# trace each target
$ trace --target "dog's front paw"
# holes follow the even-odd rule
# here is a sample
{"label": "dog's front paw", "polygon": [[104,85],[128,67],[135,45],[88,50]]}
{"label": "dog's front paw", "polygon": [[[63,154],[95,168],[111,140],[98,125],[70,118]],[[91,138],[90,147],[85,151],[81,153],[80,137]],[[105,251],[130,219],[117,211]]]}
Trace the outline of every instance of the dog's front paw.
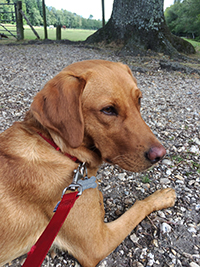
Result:
{"label": "dog's front paw", "polygon": [[160,210],[163,209],[174,206],[176,198],[176,194],[174,189],[170,188],[166,188],[168,189],[164,189],[158,190],[150,196],[143,201],[147,201],[148,205],[151,205],[152,211]]}

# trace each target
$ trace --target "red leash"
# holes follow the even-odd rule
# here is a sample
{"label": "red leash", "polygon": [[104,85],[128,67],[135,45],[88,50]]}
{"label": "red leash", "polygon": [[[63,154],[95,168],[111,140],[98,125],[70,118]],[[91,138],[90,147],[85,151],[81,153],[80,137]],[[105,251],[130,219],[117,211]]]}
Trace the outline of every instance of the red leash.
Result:
{"label": "red leash", "polygon": [[58,206],[56,211],[54,215],[46,228],[36,243],[31,249],[28,254],[27,258],[23,265],[23,267],[40,267],[53,242],[58,233],[66,218],[70,210],[73,206],[78,197],[80,197],[76,195],[80,192],[73,192],[68,194],[64,194],[60,203]]}
{"label": "red leash", "polygon": [[[89,178],[87,176],[87,169],[85,163],[81,163],[78,168],[74,171],[74,175],[72,183],[67,187],[63,191],[62,195],[61,200],[54,209],[55,213],[44,231],[38,240],[29,252],[26,260],[23,265],[23,267],[40,267],[53,242],[64,222],[75,202],[84,190],[91,188],[97,188],[96,178],[93,176]],[[50,140],[45,137],[40,133],[38,133],[41,137],[54,147],[56,150],[60,151],[60,148],[53,142],[55,141]],[[80,162],[77,158],[68,154],[64,154],[77,163]],[[73,192],[65,193],[69,190]],[[85,177],[84,175],[85,172]]]}
{"label": "red leash", "polygon": [[[74,192],[66,194],[64,193],[62,196],[61,202],[56,205],[55,211],[56,211],[54,215],[44,231],[38,240],[29,252],[26,260],[23,265],[23,267],[37,267],[41,266],[42,263],[52,244],[67,216],[73,206],[75,202],[78,198],[81,192],[75,191]],[[38,134],[58,151],[60,151],[60,148],[56,145],[54,141],[49,139],[45,137],[40,133],[38,131]],[[80,162],[76,157],[72,156],[67,153],[64,154],[78,164]],[[72,189],[80,188],[80,186],[76,186]],[[70,186],[67,188],[70,189]]]}

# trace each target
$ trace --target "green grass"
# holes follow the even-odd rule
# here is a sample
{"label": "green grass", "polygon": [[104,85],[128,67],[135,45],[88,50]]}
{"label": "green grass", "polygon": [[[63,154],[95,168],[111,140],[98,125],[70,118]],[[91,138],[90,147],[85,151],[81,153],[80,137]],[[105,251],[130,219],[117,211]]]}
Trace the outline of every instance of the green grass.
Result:
{"label": "green grass", "polygon": [[141,177],[142,179],[142,183],[149,183],[150,181],[149,176],[148,178],[148,174],[145,175]]}
{"label": "green grass", "polygon": [[182,38],[185,40],[191,43],[194,47],[196,51],[196,52],[200,52],[200,42],[195,41],[191,39]]}
{"label": "green grass", "polygon": [[176,161],[176,163],[179,163],[185,160],[181,157],[176,155],[175,155],[173,156],[172,157],[173,161]]}
{"label": "green grass", "polygon": [[[196,53],[192,55],[190,55],[191,58],[200,59],[200,42],[195,41],[191,39],[182,38],[185,40],[191,43],[194,47],[196,51]],[[195,66],[189,64],[185,64],[189,67],[193,67],[200,68],[200,64],[196,64]]]}
{"label": "green grass", "polygon": [[[5,30],[1,25],[0,27],[0,33],[4,33],[5,35],[9,37],[9,39],[4,39],[4,38],[0,40],[0,44],[5,42],[12,41],[16,41],[16,38],[10,35],[11,34],[6,31]],[[9,24],[11,25],[2,24],[8,29],[8,30],[12,32],[12,35],[13,33],[16,37],[17,34],[16,30],[16,26],[14,25]]]}
{"label": "green grass", "polygon": [[[72,41],[82,41],[87,40],[85,39],[96,31],[94,30],[74,29],[61,29],[61,38],[62,40],[65,39]],[[35,40],[36,38],[36,36],[28,25],[24,25],[24,39],[27,40]],[[55,40],[56,40],[56,28],[52,29],[47,29],[48,37],[48,39]],[[44,39],[44,28],[42,27],[34,27],[41,39]],[[9,39],[6,39],[0,40],[0,44],[7,43],[11,41],[16,41],[16,40],[13,36],[12,38],[9,34]],[[6,25],[6,28],[13,31],[16,30],[16,27],[13,25]],[[3,30],[1,26],[0,28],[0,32],[7,34],[5,31],[1,31]],[[16,31],[15,33],[13,32],[13,34],[17,35],[16,34]]]}
{"label": "green grass", "polygon": [[[87,37],[95,32],[94,30],[75,29],[61,29],[61,39],[67,39],[71,41],[84,41]],[[36,39],[36,37],[33,32],[29,26],[25,26],[24,29],[24,38],[29,40]],[[55,40],[56,40],[56,28],[52,29],[47,29],[48,39]],[[37,32],[42,40],[43,38],[44,40],[44,28],[42,27],[34,27],[34,28]]]}

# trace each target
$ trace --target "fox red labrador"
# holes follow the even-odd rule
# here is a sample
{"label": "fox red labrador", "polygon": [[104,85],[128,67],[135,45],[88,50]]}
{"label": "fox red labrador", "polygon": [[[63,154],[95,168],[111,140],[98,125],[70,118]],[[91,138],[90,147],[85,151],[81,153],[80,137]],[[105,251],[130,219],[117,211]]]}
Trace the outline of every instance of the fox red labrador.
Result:
{"label": "fox red labrador", "polygon": [[[73,174],[79,163],[74,162],[66,153],[76,158],[81,162],[86,162],[89,177],[96,174],[98,167],[104,162],[119,166],[129,171],[136,172],[147,169],[160,160],[166,153],[165,149],[160,143],[143,120],[140,114],[141,99],[142,95],[133,76],[129,67],[123,64],[100,60],[89,60],[75,63],[67,67],[46,84],[42,90],[36,95],[30,108],[23,121],[13,123],[15,124],[0,135],[0,207],[1,211],[0,224],[0,266],[19,256],[28,252],[37,240],[53,216],[53,210],[60,198],[63,190],[72,182]],[[104,224],[104,209],[102,193],[96,188],[91,188],[84,191],[71,210],[54,242],[54,246],[67,251],[77,259],[82,266],[93,267],[115,249],[140,221],[153,211],[173,206],[175,201],[175,193],[173,189],[167,189],[159,190],[142,201],[137,201],[131,208],[115,221]],[[60,151],[56,150],[46,139],[51,140],[59,147]]]}

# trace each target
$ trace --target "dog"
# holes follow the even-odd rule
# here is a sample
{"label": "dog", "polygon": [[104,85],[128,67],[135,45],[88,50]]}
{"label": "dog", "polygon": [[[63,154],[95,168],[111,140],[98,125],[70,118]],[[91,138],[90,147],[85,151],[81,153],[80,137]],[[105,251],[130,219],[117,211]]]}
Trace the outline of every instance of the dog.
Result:
{"label": "dog", "polygon": [[[88,60],[72,64],[65,68],[45,85],[43,89],[36,95],[23,121],[15,123],[0,135],[0,207],[1,211],[0,226],[0,266],[28,252],[46,227],[53,215],[53,210],[61,196],[63,189],[71,183],[73,178],[73,172],[79,165],[64,153],[75,156],[80,162],[86,162],[89,177],[95,175],[100,165],[104,162],[119,166],[129,171],[138,172],[147,169],[164,157],[167,152],[142,119],[140,112],[142,94],[138,88],[136,80],[127,65],[101,60]],[[138,224],[151,212],[173,206],[176,198],[175,191],[170,188],[159,190],[143,200],[135,202],[133,206],[114,222],[104,223],[104,210],[102,193],[96,188],[91,188],[84,191],[75,203],[54,242],[54,246],[67,251],[77,259],[82,266],[93,267],[113,251]],[[52,141],[60,148],[60,152],[47,142],[44,138]]]}

